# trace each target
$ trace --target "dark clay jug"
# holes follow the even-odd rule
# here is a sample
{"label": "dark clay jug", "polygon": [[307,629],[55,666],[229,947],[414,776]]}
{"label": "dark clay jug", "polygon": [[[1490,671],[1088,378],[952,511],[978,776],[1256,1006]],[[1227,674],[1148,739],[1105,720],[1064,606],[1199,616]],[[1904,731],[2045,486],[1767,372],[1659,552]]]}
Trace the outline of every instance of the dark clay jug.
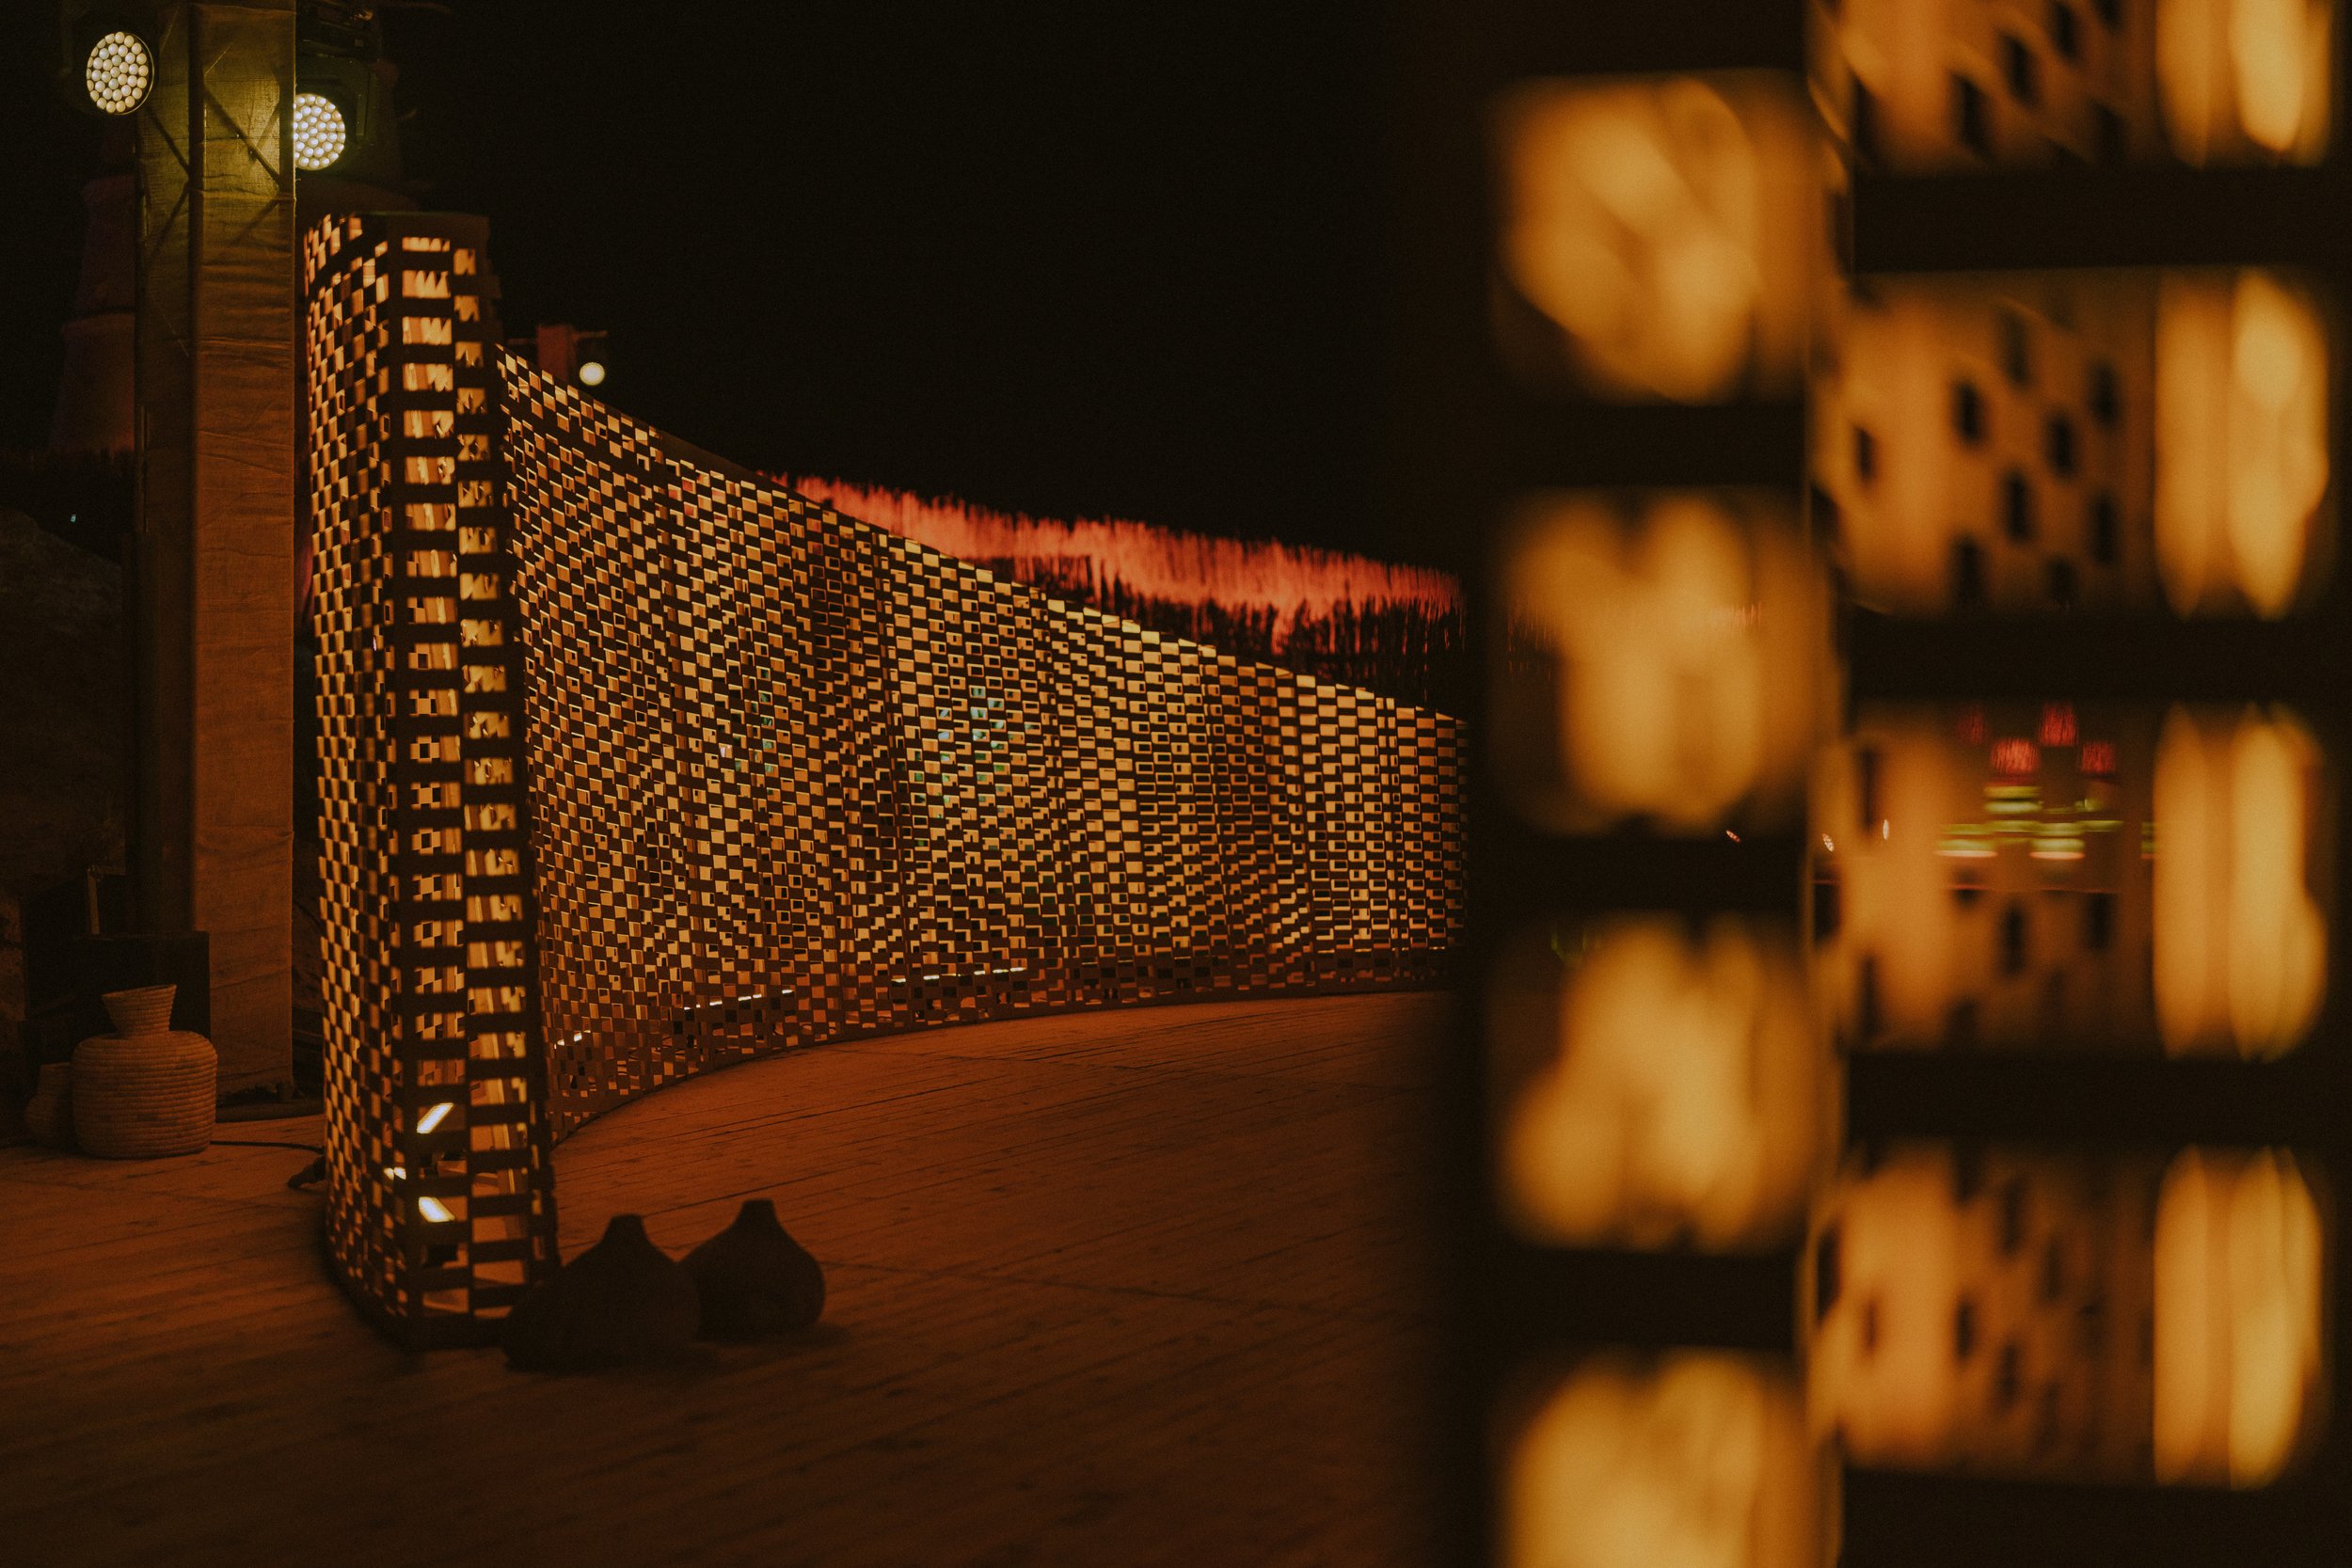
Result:
{"label": "dark clay jug", "polygon": [[812,1326],[822,1314],[826,1287],[820,1265],[781,1227],[771,1200],[746,1200],[732,1225],[688,1254],[683,1265],[695,1280],[701,1302],[700,1335],[707,1338],[737,1338],[799,1331]]}
{"label": "dark clay jug", "polygon": [[501,1338],[511,1364],[526,1370],[572,1370],[669,1359],[687,1350],[701,1317],[693,1277],[649,1241],[639,1215],[615,1215],[601,1240],[563,1267],[554,1278],[532,1291],[509,1316]]}

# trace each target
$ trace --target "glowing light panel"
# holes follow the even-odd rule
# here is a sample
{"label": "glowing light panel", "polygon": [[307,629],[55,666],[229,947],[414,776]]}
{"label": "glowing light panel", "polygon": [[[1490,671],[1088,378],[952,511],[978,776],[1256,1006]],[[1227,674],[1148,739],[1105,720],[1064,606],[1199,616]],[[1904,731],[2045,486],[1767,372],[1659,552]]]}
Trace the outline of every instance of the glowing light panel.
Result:
{"label": "glowing light panel", "polygon": [[106,114],[119,116],[134,113],[147,99],[153,81],[153,60],[146,43],[136,36],[126,31],[115,31],[103,36],[92,47],[86,60],[85,84],[92,104]]}
{"label": "glowing light panel", "polygon": [[1639,816],[1677,832],[1713,831],[1731,819],[1785,816],[1799,799],[1811,749],[1827,729],[1832,675],[1825,586],[1781,508],[1771,499],[1730,493],[1666,492],[1624,499],[1575,493],[1535,498],[1526,505],[1502,566],[1508,614],[1493,730],[1499,768],[1529,818],[1560,832],[1587,832]]}
{"label": "glowing light panel", "polygon": [[1821,1200],[1805,1274],[1809,1413],[1816,1431],[1865,1465],[2180,1484],[2257,1486],[2277,1480],[2317,1430],[2322,1415],[2326,1222],[2296,1162],[2283,1151],[2189,1148],[2167,1161],[1909,1144],[1854,1162]]}
{"label": "glowing light panel", "polygon": [[1822,1484],[1793,1380],[1761,1358],[1697,1352],[1670,1354],[1648,1366],[1625,1356],[1596,1357],[1559,1382],[1510,1440],[1505,1468],[1503,1562],[1510,1568],[1814,1568],[1823,1558]]}
{"label": "glowing light panel", "polygon": [[2156,95],[2168,136],[2177,155],[2194,164],[2272,161],[2316,163],[2326,149],[2331,124],[2333,0],[2160,0],[2155,33]]}
{"label": "glowing light panel", "polygon": [[[1952,706],[1872,705],[1858,711],[1851,739],[1818,769],[1815,785],[1815,971],[1843,1042],[1858,1049],[2099,1050],[2263,1058],[2284,1054],[2307,1037],[2326,996],[2328,758],[2296,718],[2283,710],[2012,702]],[[2037,719],[2043,744],[2022,735]]]}
{"label": "glowing light panel", "polygon": [[1767,78],[1733,74],[1606,82],[1534,82],[1506,96],[1497,113],[1502,221],[1497,247],[1501,280],[1532,315],[1503,309],[1499,325],[1505,353],[1533,373],[1563,369],[1596,395],[1628,401],[1710,402],[1793,383],[1802,372],[1812,283],[1827,272],[1822,255],[1825,160],[1801,102]]}
{"label": "glowing light panel", "polygon": [[1491,1029],[1497,1079],[1505,1085],[1498,1113],[1499,1191],[1515,1229],[1545,1243],[1730,1250],[1779,1244],[1801,1229],[1809,1185],[1834,1139],[1830,1070],[1807,1000],[1793,932],[1724,916],[1697,934],[1671,919],[1629,919],[1522,944],[1497,977]]}
{"label": "glowing light panel", "polygon": [[297,92],[294,101],[293,125],[294,153],[296,168],[311,172],[324,171],[338,160],[346,147],[347,129],[342,110],[328,98],[313,92]]}

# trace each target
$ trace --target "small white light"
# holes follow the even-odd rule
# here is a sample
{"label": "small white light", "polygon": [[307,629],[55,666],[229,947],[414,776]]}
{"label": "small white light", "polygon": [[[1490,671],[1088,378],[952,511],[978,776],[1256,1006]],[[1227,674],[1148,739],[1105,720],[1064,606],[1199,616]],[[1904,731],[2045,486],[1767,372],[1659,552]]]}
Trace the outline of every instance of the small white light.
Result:
{"label": "small white light", "polygon": [[600,362],[592,359],[584,362],[578,368],[578,377],[581,384],[592,388],[601,385],[606,378],[606,367]]}
{"label": "small white light", "polygon": [[86,87],[93,104],[106,114],[119,116],[134,113],[147,99],[153,81],[153,60],[146,43],[133,33],[116,30],[102,37],[92,47],[86,62]]}
{"label": "small white light", "polygon": [[437,1198],[428,1196],[421,1196],[417,1200],[420,1212],[427,1221],[435,1223],[448,1223],[455,1219],[451,1211]]}
{"label": "small white light", "polygon": [[431,1133],[454,1108],[453,1103],[444,1102],[430,1107],[420,1119],[415,1130],[419,1133]]}
{"label": "small white light", "polygon": [[295,94],[293,115],[294,159],[298,169],[313,172],[324,170],[335,163],[344,150],[347,137],[347,128],[341,109],[326,96],[308,91]]}

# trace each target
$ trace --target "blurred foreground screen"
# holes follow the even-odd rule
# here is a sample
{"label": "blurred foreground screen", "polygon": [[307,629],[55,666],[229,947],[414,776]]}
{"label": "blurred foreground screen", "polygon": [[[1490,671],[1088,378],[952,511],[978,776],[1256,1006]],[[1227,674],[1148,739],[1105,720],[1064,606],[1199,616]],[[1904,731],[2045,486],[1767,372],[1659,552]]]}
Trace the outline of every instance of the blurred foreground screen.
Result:
{"label": "blurred foreground screen", "polygon": [[1862,163],[1912,172],[1981,166],[2159,163],[2208,166],[2316,163],[2328,150],[2333,120],[2334,5],[2328,0],[1816,0],[1815,78],[1820,100]]}
{"label": "blurred foreground screen", "polygon": [[1787,505],[1751,492],[1536,495],[1522,500],[1502,548],[1502,578],[1507,603],[1492,695],[1494,761],[1513,802],[1533,820],[1565,831],[1593,830],[1637,818],[1675,833],[1780,825],[1801,813],[1804,773],[1831,717],[1833,691],[1826,588]]}
{"label": "blurred foreground screen", "polygon": [[2273,1482],[2316,1433],[2324,1412],[2326,1364],[2323,1325],[2326,1230],[2318,1203],[2295,1158],[2280,1150],[2188,1149],[2170,1158],[2103,1158],[1909,1145],[1851,1162],[1820,1201],[1805,1282],[1811,1300],[1808,1401],[1814,1428],[1857,1464],[2248,1487]]}
{"label": "blurred foreground screen", "polygon": [[1531,1406],[1505,1424],[1504,1560],[1514,1568],[1811,1568],[1824,1560],[1820,1464],[1808,1437],[1795,1378],[1767,1359],[1722,1354],[1682,1353],[1646,1363],[1624,1356],[1597,1357],[1555,1379],[1535,1381],[1520,1391]]}
{"label": "blurred foreground screen", "polygon": [[1814,961],[1822,1006],[1841,1042],[1854,1049],[2107,1050],[2266,1059],[2294,1050],[2309,1033],[2326,999],[2329,906],[2336,845],[2329,772],[2321,748],[2298,716],[2283,707],[1995,703],[1867,706],[1815,772]]}
{"label": "blurred foreground screen", "polygon": [[2090,273],[1869,281],[1854,288],[1817,383],[1815,478],[1825,511],[1817,522],[1848,568],[1857,601],[1893,613],[2127,611],[2280,616],[2307,604],[2324,583],[2335,539],[2329,435],[2333,366],[2327,315],[2311,285],[2290,275],[2248,268],[2234,272]]}

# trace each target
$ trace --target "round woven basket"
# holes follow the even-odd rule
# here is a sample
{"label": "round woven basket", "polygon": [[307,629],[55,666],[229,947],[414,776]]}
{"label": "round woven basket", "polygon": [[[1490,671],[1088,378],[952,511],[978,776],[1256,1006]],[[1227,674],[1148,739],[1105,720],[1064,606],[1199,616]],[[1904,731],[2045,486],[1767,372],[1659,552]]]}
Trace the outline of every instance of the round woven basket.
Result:
{"label": "round woven basket", "polygon": [[75,1132],[84,1153],[112,1158],[157,1158],[199,1152],[209,1144],[214,1129],[217,1089],[217,1056],[203,1036],[167,1028],[175,988],[165,986],[107,994],[101,999],[120,1033],[84,1039],[74,1052],[72,1102]]}
{"label": "round woven basket", "polygon": [[101,1001],[117,1036],[126,1037],[155,1034],[167,1030],[176,995],[176,985],[166,984],[103,993]]}

